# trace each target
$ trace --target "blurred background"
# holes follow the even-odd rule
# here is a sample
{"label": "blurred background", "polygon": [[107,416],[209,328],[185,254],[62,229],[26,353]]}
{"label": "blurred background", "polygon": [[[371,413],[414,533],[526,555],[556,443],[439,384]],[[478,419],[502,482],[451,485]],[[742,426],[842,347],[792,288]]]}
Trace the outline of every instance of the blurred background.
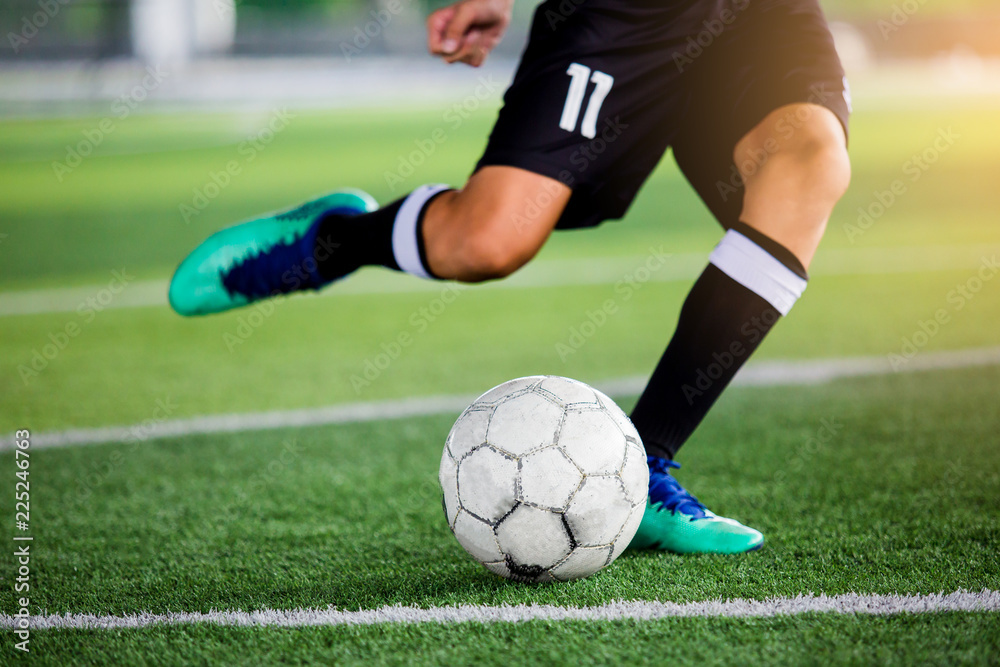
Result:
{"label": "blurred background", "polygon": [[[347,184],[366,189],[383,205],[426,183],[462,184],[480,156],[525,39],[534,0],[517,0],[514,25],[483,69],[444,65],[426,54],[423,22],[436,0],[0,0],[0,435],[31,429],[32,532],[40,554],[32,563],[32,611],[104,614],[305,607],[355,609],[391,604],[587,604],[625,599],[707,600],[858,592],[888,594],[1000,588],[1000,457],[997,403],[1000,348],[1000,5],[996,0],[823,0],[852,86],[851,187],[832,215],[805,294],[746,366],[758,383],[730,388],[682,452],[681,481],[720,514],[746,521],[768,534],[768,547],[747,559],[623,557],[612,571],[573,587],[507,589],[463,557],[442,520],[437,472],[441,447],[460,407],[490,387],[515,377],[548,373],[573,377],[605,389],[628,411],[663,351],[685,297],[722,232],[667,154],[623,219],[588,231],[555,233],[536,260],[507,280],[473,287],[425,281],[381,269],[366,269],[318,294],[297,295],[210,317],[182,319],[167,306],[167,284],[178,262],[209,234],[234,223],[293,206]],[[475,659],[439,657],[444,646],[477,647],[496,663],[527,643],[600,660],[621,630],[529,628],[494,638],[471,625],[463,642],[458,630],[320,634],[203,631],[31,633],[67,665],[116,654],[155,665],[180,654],[189,662],[262,663],[328,645],[372,664],[372,645],[399,651],[384,662],[481,663]],[[996,662],[997,617],[954,614],[858,621],[810,618],[738,626],[721,623],[638,627],[654,656],[681,645],[721,663],[720,645],[791,662],[789,655],[873,662]],[[244,659],[198,649],[213,642],[237,644],[266,657]],[[0,439],[0,476],[15,484],[12,438]],[[878,374],[824,383],[830,368]],[[0,573],[15,572],[13,550],[6,550]],[[676,627],[697,641],[663,641]]]}
{"label": "blurred background", "polygon": [[[177,405],[170,417],[447,393],[473,393],[520,374],[557,373],[593,382],[648,373],[661,353],[684,295],[721,232],[668,157],[662,161],[624,220],[581,233],[557,233],[534,263],[508,281],[476,290],[425,322],[420,314],[441,287],[385,271],[367,270],[320,297],[294,297],[272,309],[184,321],[166,308],[166,281],[185,254],[215,230],[265,212],[289,207],[343,185],[363,187],[385,204],[426,182],[462,183],[479,157],[521,50],[535,2],[518,0],[514,24],[483,69],[444,65],[426,54],[424,19],[443,0],[0,0],[0,402],[0,429],[53,429],[142,422],[166,396]],[[852,188],[837,208],[814,266],[810,294],[758,355],[785,359],[910,354],[996,345],[1000,284],[984,266],[1000,249],[997,184],[1000,179],[1000,8],[994,0],[823,0],[853,89]],[[673,258],[570,356],[558,352],[582,321],[645,263],[652,247]],[[370,367],[403,332],[421,334],[411,348],[376,373]],[[921,325],[944,307],[948,322],[929,335]],[[976,292],[950,298],[971,279]]]}
{"label": "blurred background", "polygon": [[[443,0],[4,0],[0,5],[0,28],[4,37],[0,46],[0,99],[3,114],[78,113],[97,101],[111,99],[141,74],[141,65],[155,65],[169,72],[170,80],[150,93],[143,105],[146,113],[160,106],[213,106],[279,99],[286,104],[340,106],[389,100],[437,98],[448,92],[449,68],[433,67],[426,55],[423,22],[428,12],[447,3]],[[826,0],[822,3],[832,22],[842,56],[853,77],[881,68],[936,63],[940,84],[979,82],[1000,55],[1000,7],[989,0]],[[517,2],[513,24],[495,53],[489,70],[508,74],[523,46],[535,1]],[[929,83],[921,77],[912,77],[914,83]]]}
{"label": "blurred background", "polygon": [[[368,58],[387,56],[408,57],[424,53],[423,18],[431,11],[449,3],[438,0],[5,0],[0,9],[0,23],[6,36],[0,56],[8,62],[73,60],[102,61],[134,57],[155,61],[181,62],[223,56],[339,56],[344,43],[353,43],[359,27],[369,38],[356,56]],[[901,0],[894,2],[855,0],[824,0],[821,5],[843,33],[850,33],[851,46],[874,60],[935,57],[955,51],[985,57],[1000,55],[996,34],[1000,25],[1000,9],[989,0]],[[517,2],[512,29],[496,53],[517,56],[536,2]],[[365,25],[374,18],[379,28]]]}

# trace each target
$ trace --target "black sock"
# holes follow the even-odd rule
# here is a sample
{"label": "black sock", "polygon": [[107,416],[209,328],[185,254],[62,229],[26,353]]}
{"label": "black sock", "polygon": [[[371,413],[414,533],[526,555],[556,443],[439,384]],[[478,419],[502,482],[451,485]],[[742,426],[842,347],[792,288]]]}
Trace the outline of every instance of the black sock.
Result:
{"label": "black sock", "polygon": [[315,243],[315,255],[320,276],[327,282],[348,274],[365,265],[381,265],[394,270],[400,269],[392,253],[392,231],[397,213],[404,200],[401,199],[373,212],[350,217],[334,213],[325,214],[320,220]]}
{"label": "black sock", "polygon": [[[423,277],[434,278],[427,265],[422,232],[422,223],[428,205],[435,197],[446,189],[442,186],[422,186],[409,195],[373,212],[354,216],[329,213],[320,218],[315,243],[315,256],[319,275],[326,282],[345,276],[362,266],[375,265],[395,270],[403,270]],[[398,221],[406,228],[396,229]]]}
{"label": "black sock", "polygon": [[713,253],[709,264],[696,282],[683,305],[675,333],[631,416],[649,455],[672,458],[701,422],[718,397],[773,326],[790,307],[805,286],[806,271],[792,253],[773,240],[743,225],[729,231]]}

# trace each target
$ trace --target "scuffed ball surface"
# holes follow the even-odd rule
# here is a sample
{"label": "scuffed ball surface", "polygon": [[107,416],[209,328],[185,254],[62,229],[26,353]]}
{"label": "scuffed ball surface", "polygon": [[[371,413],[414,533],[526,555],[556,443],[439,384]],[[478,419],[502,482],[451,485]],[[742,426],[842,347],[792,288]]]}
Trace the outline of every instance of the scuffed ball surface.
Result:
{"label": "scuffed ball surface", "polygon": [[649,477],[642,443],[630,420],[609,397],[582,382],[555,376],[534,376],[508,381],[483,394],[460,415],[446,440],[439,473],[448,525],[464,549],[493,573],[518,581],[533,582],[568,580],[589,576],[611,563],[633,538],[644,511]]}

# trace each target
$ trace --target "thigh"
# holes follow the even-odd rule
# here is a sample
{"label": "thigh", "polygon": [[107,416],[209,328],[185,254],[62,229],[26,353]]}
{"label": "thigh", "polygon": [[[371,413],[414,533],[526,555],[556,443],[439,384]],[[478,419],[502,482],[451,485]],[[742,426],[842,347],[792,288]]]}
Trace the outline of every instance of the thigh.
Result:
{"label": "thigh", "polygon": [[483,232],[507,246],[537,251],[555,226],[562,214],[571,195],[570,188],[558,180],[527,170],[504,166],[487,166],[474,173],[463,188],[456,193],[451,204],[457,232],[468,235]]}
{"label": "thigh", "polygon": [[749,3],[728,31],[705,49],[703,55],[692,64],[691,104],[682,129],[673,145],[674,157],[684,174],[724,229],[741,220],[745,190],[741,171],[751,174],[767,160],[770,149],[777,150],[778,143],[763,145],[755,154],[742,154],[739,168],[734,161],[735,146],[767,117],[774,121],[774,131],[781,135],[792,135],[811,119],[801,117],[813,105],[827,108],[847,130],[850,107],[847,83],[824,16],[815,0],[773,0]]}

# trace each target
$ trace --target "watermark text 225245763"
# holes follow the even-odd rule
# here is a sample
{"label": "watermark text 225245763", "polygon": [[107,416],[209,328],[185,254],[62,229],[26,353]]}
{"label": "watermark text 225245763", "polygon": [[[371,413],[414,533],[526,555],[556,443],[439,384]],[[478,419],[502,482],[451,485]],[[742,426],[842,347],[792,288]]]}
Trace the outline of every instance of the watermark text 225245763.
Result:
{"label": "watermark text 225245763", "polygon": [[15,507],[15,527],[17,531],[12,539],[17,545],[14,552],[15,559],[14,591],[22,596],[17,599],[17,609],[15,615],[14,635],[19,641],[15,642],[15,648],[25,652],[29,651],[30,632],[29,623],[30,612],[29,608],[31,545],[32,538],[28,533],[30,526],[30,485],[29,481],[30,465],[29,453],[30,443],[30,433],[27,429],[15,432],[15,452],[16,477],[14,493]]}

